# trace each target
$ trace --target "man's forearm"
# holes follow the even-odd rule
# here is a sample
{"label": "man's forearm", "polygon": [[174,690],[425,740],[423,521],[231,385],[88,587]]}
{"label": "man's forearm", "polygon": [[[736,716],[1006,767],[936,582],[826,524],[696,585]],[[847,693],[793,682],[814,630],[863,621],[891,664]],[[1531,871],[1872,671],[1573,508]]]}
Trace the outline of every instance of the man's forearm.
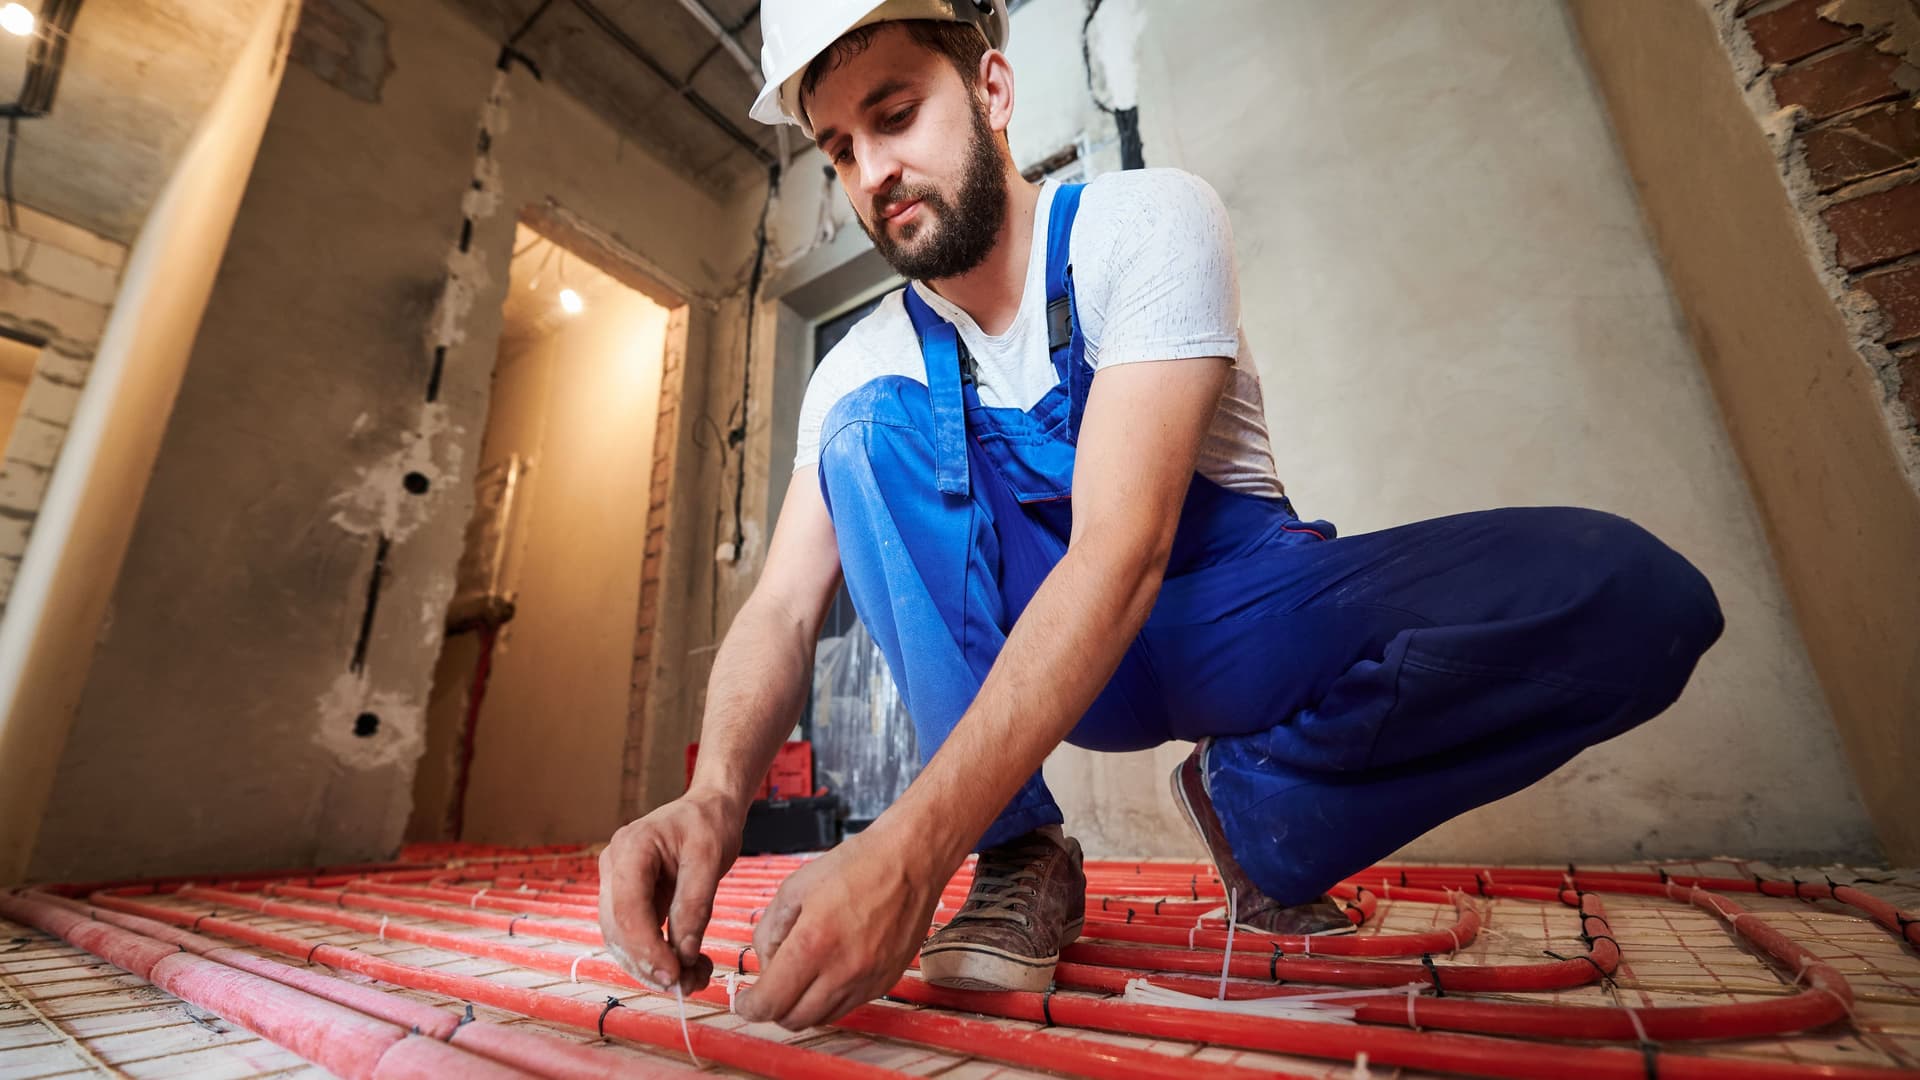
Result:
{"label": "man's forearm", "polygon": [[1070,731],[1104,687],[1153,608],[1167,556],[1148,536],[1104,538],[1072,547],[1043,582],[1014,627],[974,701],[932,761],[889,812],[895,824],[923,837],[942,874],[956,866],[1023,784]]}
{"label": "man's forearm", "polygon": [[811,686],[815,640],[807,625],[773,604],[748,600],[724,637],[711,672],[697,763],[690,790],[721,795],[743,813],[772,764],[773,757],[799,715]]}

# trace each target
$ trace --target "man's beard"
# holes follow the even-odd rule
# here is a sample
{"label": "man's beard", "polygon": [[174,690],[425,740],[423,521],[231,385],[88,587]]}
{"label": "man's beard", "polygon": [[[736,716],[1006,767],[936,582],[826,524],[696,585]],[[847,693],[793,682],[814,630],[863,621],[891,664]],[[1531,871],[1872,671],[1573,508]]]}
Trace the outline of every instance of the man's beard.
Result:
{"label": "man's beard", "polygon": [[[882,257],[904,278],[927,281],[945,279],[965,273],[979,266],[993,249],[1006,218],[1008,197],[1002,162],[982,111],[976,109],[957,205],[950,205],[944,195],[931,185],[897,186],[874,204],[876,225],[869,227],[862,218],[861,225]],[[898,242],[881,215],[890,207],[920,199],[918,219],[898,228]],[[911,241],[930,228],[933,232],[926,242],[914,251],[904,250],[901,241]]]}

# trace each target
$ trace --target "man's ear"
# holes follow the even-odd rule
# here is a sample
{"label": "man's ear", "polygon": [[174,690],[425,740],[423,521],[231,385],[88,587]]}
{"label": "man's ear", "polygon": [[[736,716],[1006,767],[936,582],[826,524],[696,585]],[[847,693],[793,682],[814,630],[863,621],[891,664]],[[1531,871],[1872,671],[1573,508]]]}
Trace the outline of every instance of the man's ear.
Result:
{"label": "man's ear", "polygon": [[985,108],[989,128],[994,132],[1004,134],[1011,121],[1015,98],[1013,71],[1007,57],[1001,51],[989,49],[981,58],[976,76],[975,90]]}

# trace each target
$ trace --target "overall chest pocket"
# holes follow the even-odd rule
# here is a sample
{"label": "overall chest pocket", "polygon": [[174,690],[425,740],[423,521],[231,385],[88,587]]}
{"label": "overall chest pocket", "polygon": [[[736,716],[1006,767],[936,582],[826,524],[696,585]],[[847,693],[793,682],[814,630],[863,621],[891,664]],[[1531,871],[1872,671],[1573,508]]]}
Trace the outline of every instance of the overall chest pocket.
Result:
{"label": "overall chest pocket", "polygon": [[968,409],[968,431],[1018,500],[1023,504],[1067,499],[1071,497],[1075,447],[1071,440],[1066,394],[1063,387],[1055,387],[1031,411],[978,407]]}

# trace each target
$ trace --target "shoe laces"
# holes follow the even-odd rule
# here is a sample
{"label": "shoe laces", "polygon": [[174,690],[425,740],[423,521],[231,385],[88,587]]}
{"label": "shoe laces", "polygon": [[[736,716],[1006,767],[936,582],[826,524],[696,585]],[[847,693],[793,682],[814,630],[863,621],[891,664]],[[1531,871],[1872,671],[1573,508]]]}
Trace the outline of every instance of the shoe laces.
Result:
{"label": "shoe laces", "polygon": [[[967,901],[952,921],[985,920],[1013,922],[1024,928],[1029,927],[1031,909],[1038,897],[1037,886],[1046,849],[1035,849],[1034,840],[1002,846],[982,853],[976,865],[974,880]],[[1052,847],[1051,841],[1038,837],[1038,843]]]}

